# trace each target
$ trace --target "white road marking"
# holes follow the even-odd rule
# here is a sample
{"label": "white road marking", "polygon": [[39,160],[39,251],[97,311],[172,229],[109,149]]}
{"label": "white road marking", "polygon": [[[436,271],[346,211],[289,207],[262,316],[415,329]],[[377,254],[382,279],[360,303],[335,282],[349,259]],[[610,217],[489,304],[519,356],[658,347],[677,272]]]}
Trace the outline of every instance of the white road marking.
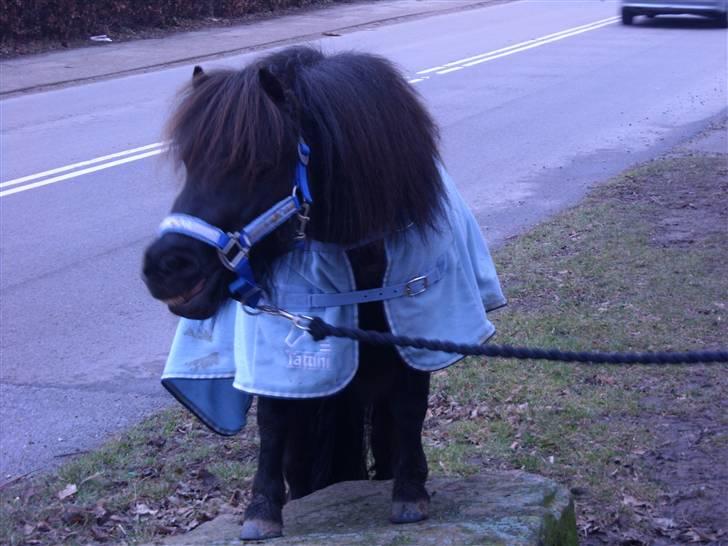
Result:
{"label": "white road marking", "polygon": [[87,168],[25,185],[13,188],[8,190],[0,191],[0,197],[7,196],[52,184],[65,180],[117,166],[163,153],[168,148],[160,148],[140,154],[127,157],[92,167]]}
{"label": "white road marking", "polygon": [[[160,154],[167,150],[166,143],[158,142],[152,144],[118,152],[92,159],[48,170],[0,183],[0,188],[19,186],[8,190],[0,191],[0,197],[8,196],[117,166]],[[416,73],[418,77],[408,80],[412,85],[430,79],[430,75],[444,75],[527,50],[607,26],[619,21],[619,16],[600,20],[488,52],[449,62],[442,65],[422,70]],[[60,176],[50,176],[67,171],[74,171]],[[97,163],[102,163],[93,167],[76,169]],[[25,184],[38,179],[43,179],[37,182]]]}
{"label": "white road marking", "polygon": [[81,167],[132,154],[155,148],[160,148],[165,145],[163,141],[115,153],[76,163],[30,175],[0,183],[0,189],[51,175]]}
{"label": "white road marking", "polygon": [[444,75],[455,71],[461,70],[465,67],[461,66],[456,66],[456,67],[444,69],[444,70],[437,71],[436,74],[440,75]]}
{"label": "white road marking", "polygon": [[606,23],[603,23],[597,26],[571,33],[567,35],[554,38],[529,45],[507,52],[489,56],[463,64],[462,67],[471,67],[482,63],[487,62],[510,55],[521,52],[550,43],[600,28],[613,24],[614,21]]}
{"label": "white road marking", "polygon": [[443,65],[427,69],[417,72],[417,75],[421,75],[436,72],[439,74],[448,72],[440,72],[450,67],[465,64],[478,59],[516,50],[520,51],[525,46],[533,46],[542,45],[578,34],[599,28],[617,22],[620,18],[615,16],[576,27],[530,40],[488,52],[450,62]]}

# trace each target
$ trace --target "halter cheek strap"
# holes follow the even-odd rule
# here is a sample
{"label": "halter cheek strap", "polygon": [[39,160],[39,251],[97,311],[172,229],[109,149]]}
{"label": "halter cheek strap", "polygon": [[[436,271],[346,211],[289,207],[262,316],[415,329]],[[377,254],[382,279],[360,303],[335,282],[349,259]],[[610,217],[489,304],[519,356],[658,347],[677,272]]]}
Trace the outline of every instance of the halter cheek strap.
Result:
{"label": "halter cheek strap", "polygon": [[180,213],[174,213],[164,218],[159,229],[160,236],[169,233],[177,233],[191,237],[216,248],[223,265],[235,273],[238,278],[230,284],[229,289],[233,296],[248,306],[255,307],[260,299],[261,291],[255,281],[248,257],[250,251],[253,246],[293,217],[298,216],[301,222],[296,239],[303,238],[305,226],[308,219],[307,214],[312,198],[309,187],[307,169],[311,149],[300,139],[298,146],[298,156],[292,194],[274,205],[237,232],[226,232],[197,217]]}

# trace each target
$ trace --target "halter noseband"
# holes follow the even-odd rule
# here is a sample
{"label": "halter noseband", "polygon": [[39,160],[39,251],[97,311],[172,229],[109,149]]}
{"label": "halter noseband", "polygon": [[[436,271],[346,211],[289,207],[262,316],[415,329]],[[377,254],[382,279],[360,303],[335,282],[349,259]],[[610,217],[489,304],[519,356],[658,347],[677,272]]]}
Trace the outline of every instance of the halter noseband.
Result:
{"label": "halter noseband", "polygon": [[260,299],[261,291],[255,281],[248,257],[250,251],[253,246],[294,216],[299,216],[300,224],[296,237],[297,241],[305,237],[305,226],[309,219],[308,212],[312,199],[309,188],[307,168],[310,155],[310,149],[301,138],[298,145],[298,158],[291,195],[280,201],[252,221],[237,232],[226,232],[197,217],[180,213],[171,214],[164,218],[159,229],[160,236],[169,233],[177,233],[191,237],[216,248],[220,259],[224,266],[234,272],[238,277],[230,284],[229,289],[234,298],[249,306],[255,307]]}

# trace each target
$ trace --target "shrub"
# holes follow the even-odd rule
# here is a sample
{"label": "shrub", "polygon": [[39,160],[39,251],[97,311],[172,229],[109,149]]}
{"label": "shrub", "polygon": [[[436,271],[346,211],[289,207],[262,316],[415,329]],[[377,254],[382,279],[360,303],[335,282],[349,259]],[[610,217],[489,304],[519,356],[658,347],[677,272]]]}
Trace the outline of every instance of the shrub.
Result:
{"label": "shrub", "polygon": [[177,25],[180,19],[196,19],[208,17],[226,18],[317,3],[323,0],[104,0],[0,0],[0,42],[13,43],[42,38],[63,40],[108,33],[121,29],[162,28]]}

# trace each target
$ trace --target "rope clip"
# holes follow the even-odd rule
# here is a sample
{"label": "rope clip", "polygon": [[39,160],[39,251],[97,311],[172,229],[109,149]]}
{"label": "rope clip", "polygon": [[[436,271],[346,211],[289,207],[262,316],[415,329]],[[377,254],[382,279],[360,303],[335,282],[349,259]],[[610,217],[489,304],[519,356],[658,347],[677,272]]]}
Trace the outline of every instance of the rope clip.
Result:
{"label": "rope clip", "polygon": [[291,321],[295,327],[307,332],[310,332],[310,324],[313,319],[314,318],[306,315],[298,315],[271,305],[260,305],[251,310],[244,306],[244,311],[249,314],[253,315],[263,313],[273,316],[281,317]]}

